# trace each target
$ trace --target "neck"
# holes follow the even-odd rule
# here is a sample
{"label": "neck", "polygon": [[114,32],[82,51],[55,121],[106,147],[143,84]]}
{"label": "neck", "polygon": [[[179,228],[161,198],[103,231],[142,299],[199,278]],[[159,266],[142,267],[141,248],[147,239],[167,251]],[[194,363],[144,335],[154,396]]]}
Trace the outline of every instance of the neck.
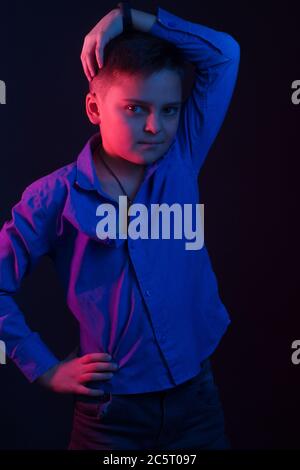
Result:
{"label": "neck", "polygon": [[108,170],[103,162],[105,158],[105,163],[109,166],[112,171],[118,178],[121,182],[127,194],[133,200],[144,178],[145,165],[138,165],[123,159],[111,157],[106,154],[103,155],[103,150],[101,144],[93,153],[93,157],[95,164],[96,172],[101,183],[106,191],[110,192],[111,190],[114,194],[122,194],[122,190],[116,180]]}
{"label": "neck", "polygon": [[145,165],[133,163],[123,158],[117,157],[113,157],[106,153],[101,144],[100,144],[98,148],[97,154],[97,158],[104,161],[119,178],[126,180],[134,180],[137,178],[139,179],[144,173],[145,169]]}

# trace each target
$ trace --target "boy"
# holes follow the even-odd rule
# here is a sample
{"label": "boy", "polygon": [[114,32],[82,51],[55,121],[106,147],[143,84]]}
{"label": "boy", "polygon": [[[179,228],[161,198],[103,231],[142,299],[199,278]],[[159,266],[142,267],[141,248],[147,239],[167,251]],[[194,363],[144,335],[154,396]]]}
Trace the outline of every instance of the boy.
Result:
{"label": "boy", "polygon": [[[100,235],[96,228],[101,205],[118,210],[119,196],[126,196],[130,206],[133,202],[147,208],[152,204],[197,204],[199,199],[197,176],[222,123],[232,96],[239,64],[239,45],[230,35],[182,19],[158,7],[157,16],[131,9],[133,27],[137,34],[122,35],[122,14],[118,8],[109,12],[85,38],[81,60],[91,87],[86,99],[86,111],[91,122],[99,126],[100,131],[90,138],[76,161],[36,181],[26,188],[19,203],[12,209],[13,219],[5,223],[0,233],[0,337],[5,340],[8,354],[31,382],[35,380],[57,393],[72,393],[75,399],[75,409],[70,449],[224,449],[229,447],[224,430],[223,412],[208,358],[215,349],[230,322],[228,314],[218,295],[217,283],[205,245],[199,250],[185,250],[185,237],[168,239],[121,237],[132,215],[129,208],[127,223],[117,226],[118,237]],[[49,255],[54,263],[65,290],[68,306],[80,322],[80,350],[59,362],[38,335],[29,329],[22,313],[10,296],[19,286],[22,279],[43,255]],[[185,59],[196,65],[196,77],[191,96],[182,103],[182,79]],[[96,75],[96,61],[100,68]]]}

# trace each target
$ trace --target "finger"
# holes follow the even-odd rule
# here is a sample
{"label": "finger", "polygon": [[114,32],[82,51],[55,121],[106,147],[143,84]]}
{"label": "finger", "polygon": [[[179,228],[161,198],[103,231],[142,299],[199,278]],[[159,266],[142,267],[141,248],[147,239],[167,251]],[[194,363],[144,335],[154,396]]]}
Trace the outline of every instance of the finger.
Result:
{"label": "finger", "polygon": [[80,358],[80,362],[83,364],[86,364],[92,362],[107,361],[111,361],[112,359],[112,357],[107,353],[88,353]]}
{"label": "finger", "polygon": [[97,397],[98,396],[103,396],[105,392],[102,390],[92,389],[87,387],[83,385],[78,385],[76,388],[75,393],[84,395]]}
{"label": "finger", "polygon": [[95,50],[93,49],[86,54],[86,61],[89,72],[92,78],[96,75],[96,70],[97,66],[95,54]]}
{"label": "finger", "polygon": [[82,367],[82,373],[90,373],[106,371],[111,372],[109,371],[114,371],[118,370],[118,366],[114,363],[109,361],[110,362],[96,362],[85,364]]}
{"label": "finger", "polygon": [[81,60],[82,64],[85,74],[87,77],[90,82],[92,78],[89,68],[88,67],[88,65],[86,59],[86,53],[85,53],[81,55]]}
{"label": "finger", "polygon": [[92,78],[86,62],[86,57],[88,49],[87,42],[87,37],[85,37],[81,53],[80,58],[84,72],[88,80],[91,81]]}
{"label": "finger", "polygon": [[92,78],[89,71],[86,63],[84,59],[82,59],[82,64],[84,71],[85,74],[89,82],[90,80],[91,82]]}
{"label": "finger", "polygon": [[103,47],[102,43],[98,42],[97,42],[96,46],[95,51],[96,58],[99,69],[103,66],[103,58],[102,60],[103,54]]}
{"label": "finger", "polygon": [[93,71],[91,66],[90,65],[90,59],[89,59],[92,54],[90,47],[85,46],[83,49],[81,56],[81,60],[85,73],[89,80],[91,80],[93,77]]}
{"label": "finger", "polygon": [[79,381],[79,383],[83,383],[91,381],[104,381],[108,380],[112,378],[114,374],[112,373],[88,373],[80,376]]}

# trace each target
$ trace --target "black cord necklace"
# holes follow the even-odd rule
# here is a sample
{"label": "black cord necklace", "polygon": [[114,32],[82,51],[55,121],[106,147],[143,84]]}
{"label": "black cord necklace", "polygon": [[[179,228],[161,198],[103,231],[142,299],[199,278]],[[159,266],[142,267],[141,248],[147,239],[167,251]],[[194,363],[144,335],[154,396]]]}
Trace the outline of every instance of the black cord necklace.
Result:
{"label": "black cord necklace", "polygon": [[107,169],[110,173],[117,181],[123,192],[127,197],[129,202],[129,205],[131,205],[133,201],[132,200],[127,193],[124,188],[121,182],[117,176],[112,170],[109,166],[105,161],[102,155],[101,150],[101,145],[99,145],[98,152],[101,158],[101,160]]}

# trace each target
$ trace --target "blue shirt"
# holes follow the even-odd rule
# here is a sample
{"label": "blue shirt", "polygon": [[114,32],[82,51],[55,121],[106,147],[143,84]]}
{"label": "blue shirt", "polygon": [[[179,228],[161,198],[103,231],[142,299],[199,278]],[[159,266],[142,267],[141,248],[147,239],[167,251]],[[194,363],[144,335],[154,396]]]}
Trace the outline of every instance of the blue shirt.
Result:
{"label": "blue shirt", "polygon": [[[12,297],[20,287],[23,278],[30,273],[43,255],[51,257],[63,287],[68,307],[78,320],[80,328],[79,356],[93,352],[107,352],[121,367],[109,381],[86,384],[105,391],[120,394],[149,392],[174,387],[199,373],[202,361],[212,354],[230,322],[229,315],[219,296],[217,281],[205,245],[199,250],[185,250],[186,239],[125,239],[115,238],[100,240],[96,233],[97,218],[96,209],[102,203],[113,203],[118,211],[118,203],[103,190],[95,170],[92,153],[101,138],[99,131],[89,139],[76,160],[35,181],[25,189],[20,200],[12,209],[12,218],[5,222],[0,232],[0,338],[5,341],[7,353],[31,383],[59,361],[38,334],[29,328],[22,312]],[[199,204],[198,174],[223,121],[233,93],[239,66],[239,45],[233,37],[226,33],[184,20],[159,7],[156,20],[149,33],[176,44],[196,67],[196,74],[192,92],[182,107],[177,133],[170,147],[160,159],[146,166],[144,178],[133,203],[152,204]]]}

